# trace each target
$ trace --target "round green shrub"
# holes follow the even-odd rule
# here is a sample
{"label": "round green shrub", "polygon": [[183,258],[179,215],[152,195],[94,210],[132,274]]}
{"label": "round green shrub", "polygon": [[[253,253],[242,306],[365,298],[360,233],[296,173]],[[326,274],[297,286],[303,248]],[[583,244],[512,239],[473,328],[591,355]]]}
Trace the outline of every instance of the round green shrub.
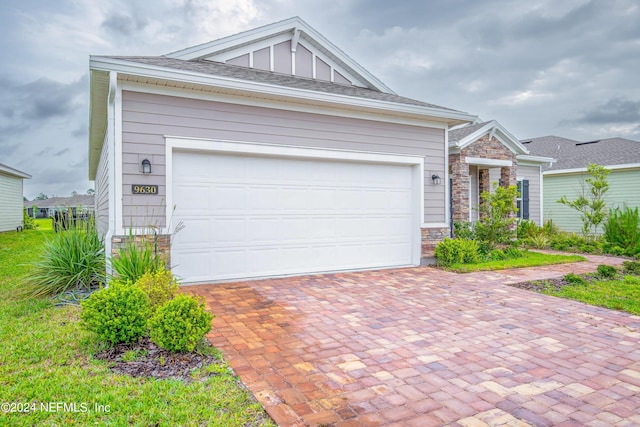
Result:
{"label": "round green shrub", "polygon": [[81,324],[84,328],[97,334],[99,338],[112,344],[135,341],[147,332],[147,322],[150,312],[149,299],[143,291],[129,282],[120,282],[114,281],[109,286],[94,293],[87,299],[81,303],[82,310],[81,315]]}
{"label": "round green shrub", "polygon": [[151,309],[154,310],[168,301],[174,298],[179,288],[179,285],[177,280],[170,270],[163,267],[155,271],[150,270],[144,273],[135,283],[136,287],[140,288],[149,298]]}
{"label": "round green shrub", "polygon": [[439,242],[435,249],[435,255],[437,259],[438,265],[446,267],[455,264],[468,264],[480,262],[480,258],[479,254],[480,250],[478,242],[474,240],[460,239],[452,239],[446,238],[441,242]]}
{"label": "round green shrub", "polygon": [[211,322],[214,316],[207,312],[202,301],[192,296],[181,294],[159,307],[149,321],[150,335],[151,340],[159,346],[171,351],[193,351],[195,347],[211,329]]}

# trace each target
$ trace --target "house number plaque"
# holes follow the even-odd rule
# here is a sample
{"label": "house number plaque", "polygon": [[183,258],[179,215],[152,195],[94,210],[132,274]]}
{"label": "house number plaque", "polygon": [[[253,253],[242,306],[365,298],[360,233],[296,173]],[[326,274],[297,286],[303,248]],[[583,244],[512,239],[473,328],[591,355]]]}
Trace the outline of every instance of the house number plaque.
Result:
{"label": "house number plaque", "polygon": [[158,185],[145,185],[133,184],[132,187],[132,194],[140,194],[157,195],[158,193]]}

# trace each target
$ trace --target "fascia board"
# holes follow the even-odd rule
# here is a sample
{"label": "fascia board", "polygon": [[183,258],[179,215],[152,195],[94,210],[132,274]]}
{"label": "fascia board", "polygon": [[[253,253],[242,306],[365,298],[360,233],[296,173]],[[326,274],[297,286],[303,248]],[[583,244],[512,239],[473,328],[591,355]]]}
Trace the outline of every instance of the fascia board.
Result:
{"label": "fascia board", "polygon": [[[543,172],[544,175],[556,175],[569,174],[582,173],[587,172],[587,167],[577,168],[557,170],[552,170]],[[617,165],[603,166],[607,169],[611,170],[630,169],[640,169],[640,163],[631,163],[629,164],[621,164]]]}
{"label": "fascia board", "polygon": [[254,41],[260,40],[263,38],[271,37],[289,30],[293,30],[300,21],[299,17],[293,17],[288,19],[242,32],[181,50],[169,53],[163,56],[171,58],[186,60],[191,60],[204,57]]}
{"label": "fascia board", "polygon": [[22,172],[18,170],[5,165],[0,164],[0,173],[2,173],[16,177],[25,179],[29,179],[33,177],[32,176],[26,173]]}
{"label": "fascia board", "polygon": [[479,129],[463,138],[455,144],[454,148],[455,147],[461,150],[465,148],[489,132],[493,127],[493,122],[488,122],[487,124]]}
{"label": "fascia board", "polygon": [[533,163],[555,163],[557,160],[553,158],[549,157],[530,155],[518,155],[516,156],[519,161],[521,161]]}
{"label": "fascia board", "polygon": [[257,93],[294,99],[312,100],[320,103],[351,107],[364,108],[388,112],[412,114],[439,119],[443,121],[472,121],[477,117],[466,113],[406,104],[352,97],[344,95],[319,92],[303,89],[286,87],[262,83],[173,69],[169,69],[105,57],[91,57],[90,66],[91,70],[115,71],[126,74],[130,74],[142,77],[156,78],[187,83],[219,87],[224,89]]}

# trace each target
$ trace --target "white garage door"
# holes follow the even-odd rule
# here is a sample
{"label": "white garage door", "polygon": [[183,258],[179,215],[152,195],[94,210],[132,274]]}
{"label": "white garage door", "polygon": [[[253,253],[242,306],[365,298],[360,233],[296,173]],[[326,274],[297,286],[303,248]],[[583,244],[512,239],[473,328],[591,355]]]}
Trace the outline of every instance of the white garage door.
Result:
{"label": "white garage door", "polygon": [[187,152],[174,152],[172,161],[174,217],[173,223],[183,222],[184,228],[175,235],[172,246],[172,263],[175,273],[186,282],[197,282],[409,265],[415,260],[417,226],[413,171],[411,166],[373,163],[362,163],[279,157],[265,157]]}

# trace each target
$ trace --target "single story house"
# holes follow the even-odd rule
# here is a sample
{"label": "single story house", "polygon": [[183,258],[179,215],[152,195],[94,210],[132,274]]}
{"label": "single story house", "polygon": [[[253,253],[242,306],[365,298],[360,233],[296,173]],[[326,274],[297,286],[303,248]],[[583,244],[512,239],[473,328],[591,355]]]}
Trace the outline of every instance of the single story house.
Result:
{"label": "single story house", "polygon": [[27,210],[28,215],[34,218],[44,218],[53,217],[56,212],[67,212],[71,211],[74,217],[81,214],[89,214],[94,212],[94,195],[77,195],[66,197],[52,197],[42,200],[25,201],[24,206]]}
{"label": "single story house", "polygon": [[543,201],[542,194],[542,169],[556,161],[551,157],[532,155],[527,148],[498,122],[493,120],[485,122],[471,123],[455,127],[448,132],[449,165],[449,175],[451,190],[451,222],[474,222],[478,220],[478,208],[482,192],[491,191],[494,183],[503,186],[516,185],[520,193],[517,200],[518,218],[533,221],[538,224],[542,224]]}
{"label": "single story house", "polygon": [[0,232],[15,230],[23,227],[23,180],[32,178],[30,175],[0,163]]}
{"label": "single story house", "polygon": [[[552,159],[533,156],[497,122],[478,123],[472,114],[400,96],[301,19],[296,17],[162,56],[94,56],[90,57],[91,91],[89,153],[89,179],[95,180],[96,224],[105,241],[107,253],[113,253],[134,234],[153,234],[158,248],[170,257],[171,269],[186,283],[210,282],[296,274],[418,265],[450,231],[451,211],[461,219],[471,219],[477,192],[488,186],[487,178],[498,174],[502,185],[516,185],[518,179],[528,183],[529,199],[521,201],[528,216],[539,222],[539,197],[540,165]],[[471,123],[470,128],[452,128]]]}
{"label": "single story house", "polygon": [[586,170],[590,164],[598,164],[606,167],[612,172],[608,175],[609,191],[604,195],[609,208],[640,207],[640,142],[622,138],[609,138],[583,142],[555,136],[547,136],[520,141],[529,151],[537,155],[554,157],[558,161],[543,171],[544,194],[543,199],[544,210],[543,214],[544,220],[550,219],[561,229],[567,231],[580,232],[582,228],[582,221],[578,212],[557,202],[563,195],[571,200],[575,199],[586,189],[584,179],[588,177]]}

